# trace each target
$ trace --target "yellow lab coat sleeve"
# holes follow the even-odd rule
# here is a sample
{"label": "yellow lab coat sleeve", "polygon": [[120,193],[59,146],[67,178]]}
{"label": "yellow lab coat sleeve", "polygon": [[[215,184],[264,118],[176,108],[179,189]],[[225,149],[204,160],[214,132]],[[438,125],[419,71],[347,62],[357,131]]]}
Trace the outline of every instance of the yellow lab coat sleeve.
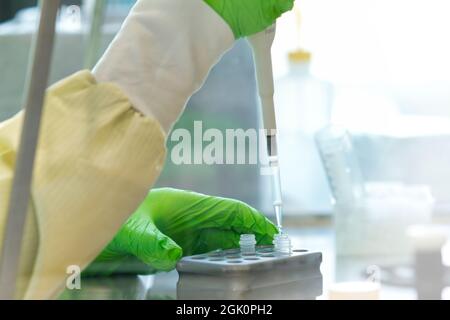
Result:
{"label": "yellow lab coat sleeve", "polygon": [[[119,87],[111,83],[98,83],[89,71],[82,71],[51,87],[47,92],[35,166],[32,189],[32,200],[29,211],[23,245],[19,282],[18,298],[33,299],[44,299],[55,298],[64,287],[68,276],[67,267],[74,266],[85,267],[95,258],[114,236],[120,227],[139,205],[159,175],[165,159],[165,134],[158,122],[137,112]],[[19,114],[0,125],[0,246],[3,239],[6,214],[23,115]]]}

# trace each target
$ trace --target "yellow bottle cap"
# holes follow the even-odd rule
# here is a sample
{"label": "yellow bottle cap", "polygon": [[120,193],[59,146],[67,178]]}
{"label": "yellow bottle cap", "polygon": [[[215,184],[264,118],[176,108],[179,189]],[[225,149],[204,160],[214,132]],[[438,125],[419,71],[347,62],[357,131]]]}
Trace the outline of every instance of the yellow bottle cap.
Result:
{"label": "yellow bottle cap", "polygon": [[298,50],[297,50],[289,52],[288,57],[289,61],[292,62],[299,63],[310,62],[312,57],[312,55],[310,52],[300,49]]}

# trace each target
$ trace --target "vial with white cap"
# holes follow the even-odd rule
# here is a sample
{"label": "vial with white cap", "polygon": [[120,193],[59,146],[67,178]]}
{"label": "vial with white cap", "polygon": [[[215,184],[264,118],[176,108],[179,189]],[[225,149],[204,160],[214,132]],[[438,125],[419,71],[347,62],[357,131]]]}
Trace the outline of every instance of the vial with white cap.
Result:
{"label": "vial with white cap", "polygon": [[240,236],[240,240],[239,245],[240,243],[240,249],[242,254],[255,254],[256,252],[256,239],[254,234],[244,234]]}
{"label": "vial with white cap", "polygon": [[284,233],[280,233],[276,235],[275,234],[273,242],[275,251],[275,252],[279,254],[283,254],[290,255],[292,250],[291,241],[288,235]]}

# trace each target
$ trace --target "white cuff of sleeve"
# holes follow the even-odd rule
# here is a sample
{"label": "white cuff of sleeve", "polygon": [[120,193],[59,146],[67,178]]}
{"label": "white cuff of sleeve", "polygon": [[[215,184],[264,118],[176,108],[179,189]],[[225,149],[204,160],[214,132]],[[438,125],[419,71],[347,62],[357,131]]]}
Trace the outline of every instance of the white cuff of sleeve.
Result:
{"label": "white cuff of sleeve", "polygon": [[221,57],[234,43],[234,36],[231,29],[221,17],[202,0],[139,0],[132,10],[118,34],[94,69],[93,74],[98,82],[112,82],[121,88],[129,98],[134,107],[145,115],[156,118],[167,134],[183,111],[190,96],[202,86],[211,68],[219,61]]}

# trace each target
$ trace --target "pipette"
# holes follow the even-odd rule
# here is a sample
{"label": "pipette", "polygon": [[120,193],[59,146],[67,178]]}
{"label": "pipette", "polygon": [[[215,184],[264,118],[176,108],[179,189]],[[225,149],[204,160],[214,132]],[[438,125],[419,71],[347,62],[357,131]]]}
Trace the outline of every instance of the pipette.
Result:
{"label": "pipette", "polygon": [[275,38],[276,29],[276,25],[274,25],[264,31],[248,38],[253,50],[258,88],[262,111],[264,126],[266,131],[267,143],[267,147],[269,159],[269,164],[272,170],[273,192],[274,201],[273,204],[275,211],[278,230],[282,233],[282,205],[281,183],[278,159],[277,142],[276,138],[277,130],[274,102],[274,84],[271,49]]}

